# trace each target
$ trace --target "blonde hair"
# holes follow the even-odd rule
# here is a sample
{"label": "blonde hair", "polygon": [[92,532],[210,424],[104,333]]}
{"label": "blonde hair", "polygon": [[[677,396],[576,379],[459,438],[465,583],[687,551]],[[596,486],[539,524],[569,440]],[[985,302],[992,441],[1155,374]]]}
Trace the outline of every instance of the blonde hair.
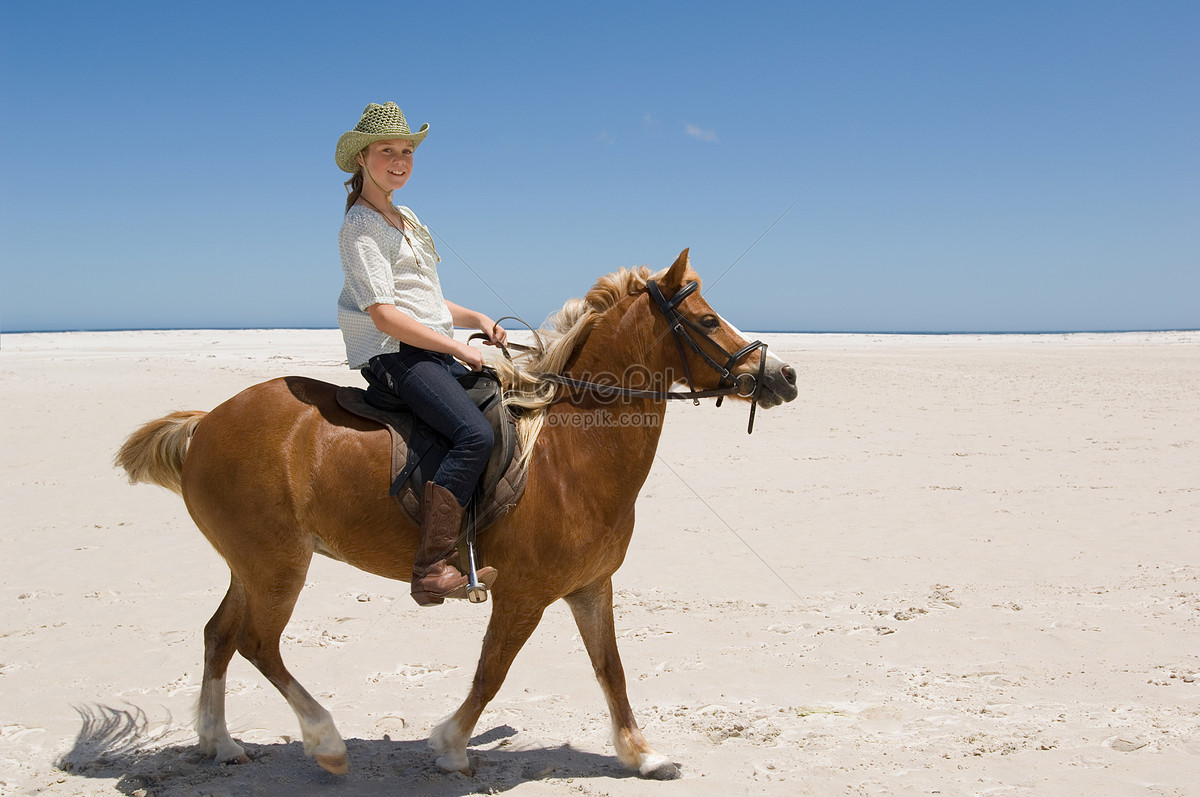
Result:
{"label": "blonde hair", "polygon": [[644,291],[652,272],[645,265],[632,269],[624,268],[599,278],[584,298],[569,299],[559,311],[550,316],[538,333],[543,345],[536,351],[514,353],[513,361],[498,357],[492,364],[499,374],[504,388],[505,406],[519,410],[517,429],[522,451],[522,459],[528,459],[544,424],[546,412],[557,396],[559,385],[538,377],[538,373],[560,374],[573,354],[583,345],[599,320],[623,299]]}

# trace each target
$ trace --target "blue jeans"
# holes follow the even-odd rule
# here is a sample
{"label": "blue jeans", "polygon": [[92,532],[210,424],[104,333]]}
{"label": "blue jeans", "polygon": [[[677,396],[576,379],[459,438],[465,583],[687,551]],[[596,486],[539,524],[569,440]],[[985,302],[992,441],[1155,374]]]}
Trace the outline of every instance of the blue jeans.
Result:
{"label": "blue jeans", "polygon": [[450,356],[402,344],[398,353],[374,356],[366,367],[413,411],[419,418],[450,441],[450,447],[432,480],[454,494],[460,505],[466,506],[491,455],[493,444],[493,430],[489,422],[454,377],[468,372],[467,368]]}

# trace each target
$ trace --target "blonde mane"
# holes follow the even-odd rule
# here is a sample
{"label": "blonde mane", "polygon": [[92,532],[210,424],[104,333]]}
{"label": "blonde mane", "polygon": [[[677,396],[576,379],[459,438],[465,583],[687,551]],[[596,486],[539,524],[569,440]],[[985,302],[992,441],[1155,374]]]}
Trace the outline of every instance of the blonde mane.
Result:
{"label": "blonde mane", "polygon": [[522,459],[528,459],[543,426],[546,411],[556,398],[559,386],[535,375],[539,373],[561,373],[571,357],[586,340],[598,321],[609,310],[625,298],[645,290],[652,273],[647,266],[624,268],[599,278],[583,299],[574,298],[567,301],[560,310],[550,316],[538,333],[545,347],[537,351],[514,353],[512,362],[502,357],[491,363],[499,373],[504,389],[505,405],[519,412],[517,427]]}

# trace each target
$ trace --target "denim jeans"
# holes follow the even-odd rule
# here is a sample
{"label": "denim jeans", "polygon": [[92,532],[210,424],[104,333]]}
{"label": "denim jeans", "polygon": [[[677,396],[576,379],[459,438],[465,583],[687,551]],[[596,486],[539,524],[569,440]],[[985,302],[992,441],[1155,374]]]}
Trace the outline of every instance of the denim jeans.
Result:
{"label": "denim jeans", "polygon": [[450,356],[402,344],[399,352],[374,356],[366,367],[412,410],[423,421],[450,441],[450,447],[432,480],[454,494],[460,505],[465,506],[472,496],[479,479],[491,455],[493,444],[493,431],[488,421],[454,377],[467,372],[467,368]]}

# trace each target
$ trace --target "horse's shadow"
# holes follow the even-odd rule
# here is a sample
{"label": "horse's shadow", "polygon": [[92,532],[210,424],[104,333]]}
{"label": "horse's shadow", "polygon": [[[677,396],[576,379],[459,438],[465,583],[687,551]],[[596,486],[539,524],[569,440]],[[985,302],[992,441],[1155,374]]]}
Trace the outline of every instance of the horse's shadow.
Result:
{"label": "horse's shadow", "polygon": [[304,755],[300,741],[271,744],[242,743],[251,762],[243,765],[219,765],[199,752],[190,734],[178,729],[155,736],[148,732],[148,718],[140,708],[121,709],[98,705],[75,708],[83,722],[73,746],[55,761],[56,768],[74,777],[116,779],[116,790],[132,797],[171,797],[175,795],[252,795],[256,797],[301,797],[308,795],[369,796],[401,789],[403,793],[445,797],[482,793],[503,793],[527,781],[595,777],[622,778],[633,776],[614,757],[574,749],[568,745],[552,748],[515,745],[518,730],[503,724],[472,738],[471,745],[489,745],[489,749],[469,752],[473,776],[441,771],[424,740],[345,739],[352,770],[346,776],[333,776],[321,770],[314,760]]}

